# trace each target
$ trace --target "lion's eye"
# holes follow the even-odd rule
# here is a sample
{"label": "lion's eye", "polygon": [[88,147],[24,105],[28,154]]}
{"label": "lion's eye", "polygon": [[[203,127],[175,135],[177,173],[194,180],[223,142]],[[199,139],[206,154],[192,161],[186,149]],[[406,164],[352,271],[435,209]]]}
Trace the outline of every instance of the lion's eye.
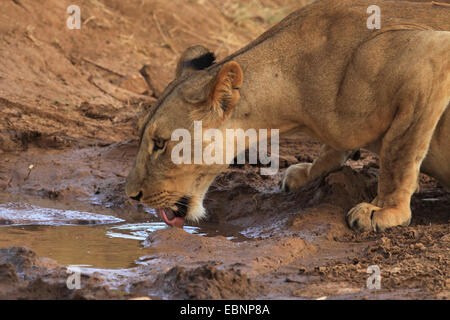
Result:
{"label": "lion's eye", "polygon": [[158,138],[156,139],[154,139],[154,151],[156,151],[164,149],[166,142],[165,140]]}

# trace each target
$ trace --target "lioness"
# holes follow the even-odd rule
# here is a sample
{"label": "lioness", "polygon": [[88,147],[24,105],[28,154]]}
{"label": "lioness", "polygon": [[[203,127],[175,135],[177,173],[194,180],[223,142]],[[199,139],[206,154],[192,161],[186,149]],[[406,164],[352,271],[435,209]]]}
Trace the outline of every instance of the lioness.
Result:
{"label": "lioness", "polygon": [[[320,157],[311,164],[303,163],[290,166],[281,184],[286,191],[294,190],[311,180],[342,165],[356,149],[367,148],[380,156],[380,171],[378,179],[378,196],[370,203],[360,203],[348,212],[345,220],[352,229],[380,231],[390,227],[409,225],[411,218],[410,200],[418,185],[419,169],[436,178],[446,187],[450,185],[450,5],[435,3],[418,3],[370,0],[321,0],[293,13],[246,47],[218,63],[214,63],[214,56],[203,46],[188,48],[179,61],[175,80],[167,87],[155,106],[143,121],[139,149],[134,167],[127,178],[126,191],[128,196],[156,209],[167,225],[182,227],[185,219],[197,220],[205,216],[202,201],[209,186],[215,178],[228,165],[176,165],[171,160],[171,152],[177,142],[171,140],[171,134],[175,129],[184,128],[193,132],[193,120],[203,120],[203,128],[216,128],[225,133],[225,129],[244,129],[254,128],[279,129],[281,136],[301,130],[324,144]],[[372,4],[381,8],[381,29],[369,30],[365,24],[369,16],[367,10]]]}

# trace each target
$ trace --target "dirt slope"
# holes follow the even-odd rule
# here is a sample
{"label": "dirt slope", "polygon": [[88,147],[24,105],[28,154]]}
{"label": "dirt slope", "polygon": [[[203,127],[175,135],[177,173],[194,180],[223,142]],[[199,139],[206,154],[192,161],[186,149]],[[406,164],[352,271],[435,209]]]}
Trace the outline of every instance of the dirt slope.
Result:
{"label": "dirt slope", "polygon": [[[81,30],[69,30],[66,26],[66,21],[69,16],[65,11],[72,1],[49,0],[44,2],[29,0],[2,1],[0,19],[0,117],[5,120],[0,122],[0,150],[11,151],[27,147],[29,143],[52,147],[117,142],[133,136],[136,118],[154,99],[173,77],[176,60],[187,46],[200,43],[208,46],[223,58],[249,41],[290,12],[293,8],[302,6],[306,1],[250,1],[246,4],[237,4],[233,1],[107,1],[77,1],[81,11]],[[149,89],[139,72],[144,65],[148,64],[153,90]]]}
{"label": "dirt slope", "polygon": [[[364,151],[360,161],[349,161],[349,166],[308,184],[296,193],[283,194],[278,187],[282,173],[289,165],[299,161],[311,163],[318,153],[320,145],[302,134],[281,140],[281,173],[273,177],[261,177],[256,166],[234,166],[218,177],[209,191],[205,203],[209,218],[202,224],[216,230],[214,236],[204,237],[179,230],[165,229],[154,232],[141,244],[155,253],[140,257],[136,267],[116,271],[100,270],[82,277],[83,290],[69,291],[65,283],[67,276],[65,267],[59,262],[37,256],[33,249],[18,248],[0,249],[0,298],[94,299],[99,298],[119,299],[137,297],[198,299],[281,298],[412,298],[449,299],[450,195],[432,179],[421,176],[421,193],[414,195],[412,206],[414,214],[411,226],[376,234],[372,233],[356,234],[346,227],[344,213],[355,204],[373,198],[376,189],[377,157]],[[136,125],[138,117],[150,107],[166,84],[172,79],[177,58],[188,45],[203,43],[216,52],[220,59],[240,48],[296,8],[310,1],[280,0],[221,1],[217,0],[130,0],[78,0],[81,10],[82,30],[68,30],[66,8],[73,2],[64,0],[3,0],[0,12],[0,190],[13,199],[32,197],[52,200],[56,206],[78,206],[82,203],[94,204],[99,208],[114,208],[117,216],[131,223],[150,219],[148,212],[124,195],[124,181],[137,152]],[[366,289],[367,267],[378,264],[382,272],[381,290]],[[144,65],[148,66],[150,87],[138,72]]]}

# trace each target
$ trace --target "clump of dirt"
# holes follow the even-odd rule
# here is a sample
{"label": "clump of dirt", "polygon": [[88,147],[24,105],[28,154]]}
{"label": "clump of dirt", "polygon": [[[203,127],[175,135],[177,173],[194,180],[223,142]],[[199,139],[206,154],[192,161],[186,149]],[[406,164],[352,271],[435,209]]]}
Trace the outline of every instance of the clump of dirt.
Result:
{"label": "clump of dirt", "polygon": [[0,249],[0,299],[19,299],[23,298],[34,299],[68,299],[71,295],[70,291],[65,284],[53,282],[54,278],[63,273],[65,269],[59,266],[57,262],[50,259],[38,257],[32,250],[24,247],[12,247],[8,248]]}
{"label": "clump of dirt", "polygon": [[172,298],[179,299],[193,299],[197,300],[214,299],[250,299],[264,295],[265,288],[264,285],[255,283],[239,270],[229,269],[231,270],[221,270],[213,265],[205,265],[194,269],[188,269],[176,266],[163,275],[159,277],[155,283],[157,287],[161,288],[163,294],[169,294]]}
{"label": "clump of dirt", "polygon": [[[229,223],[238,225],[263,226],[265,237],[276,237],[281,228],[290,232],[294,230],[305,230],[309,233],[323,233],[327,229],[327,236],[331,238],[347,231],[344,220],[345,213],[358,203],[370,201],[375,197],[377,184],[376,177],[376,171],[370,166],[366,166],[358,171],[345,167],[309,183],[296,192],[286,193],[281,191],[279,185],[282,174],[271,177],[263,177],[257,173],[259,169],[248,165],[240,167],[235,166],[219,176],[209,190],[205,201],[208,212],[208,221],[216,223]],[[317,222],[317,215],[322,215],[323,221]],[[264,233],[255,231],[251,234],[261,236]],[[308,140],[303,136],[298,136],[298,141]]]}
{"label": "clump of dirt", "polygon": [[111,289],[103,284],[102,280],[93,275],[82,274],[80,281],[81,289],[78,290],[70,289],[67,283],[68,276],[71,274],[66,267],[62,266],[52,259],[38,257],[35,252],[25,247],[10,247],[8,248],[0,249],[0,299],[34,299],[50,300],[71,299],[128,299],[135,296],[126,293]]}
{"label": "clump of dirt", "polygon": [[47,258],[41,258],[36,255],[36,253],[29,249],[24,247],[10,247],[6,248],[0,249],[0,264],[7,266],[10,271],[13,270],[16,275],[16,278],[20,276],[20,278],[25,280],[29,279],[33,279],[35,271],[41,271],[49,268],[53,268],[58,267],[57,262]]}

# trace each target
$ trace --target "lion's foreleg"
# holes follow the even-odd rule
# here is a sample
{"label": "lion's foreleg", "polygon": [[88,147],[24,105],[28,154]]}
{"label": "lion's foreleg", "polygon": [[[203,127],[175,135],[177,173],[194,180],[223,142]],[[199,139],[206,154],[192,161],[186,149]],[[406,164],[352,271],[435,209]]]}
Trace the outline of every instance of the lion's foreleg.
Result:
{"label": "lion's foreleg", "polygon": [[380,153],[380,171],[378,179],[378,194],[372,203],[361,203],[349,211],[347,215],[347,222],[351,228],[364,231],[381,231],[394,226],[409,225],[411,218],[410,200],[412,195],[417,189],[417,182],[421,164],[426,155],[436,126],[446,106],[445,95],[431,94],[429,99],[425,99],[425,95],[420,95],[414,102],[401,101],[396,115],[390,128],[383,138]]}

